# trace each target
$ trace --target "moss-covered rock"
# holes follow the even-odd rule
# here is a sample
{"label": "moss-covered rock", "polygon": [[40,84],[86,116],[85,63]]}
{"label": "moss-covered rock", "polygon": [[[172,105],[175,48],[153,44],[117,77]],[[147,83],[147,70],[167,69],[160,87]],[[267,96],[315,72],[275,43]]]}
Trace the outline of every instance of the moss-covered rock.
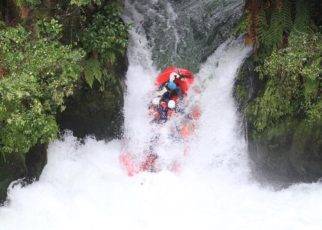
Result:
{"label": "moss-covered rock", "polygon": [[1,156],[0,163],[0,202],[1,204],[4,200],[5,201],[7,194],[7,189],[10,183],[15,180],[22,177],[26,174],[26,169],[24,163],[24,159],[23,159],[21,154],[13,153],[12,154],[5,156]]}
{"label": "moss-covered rock", "polygon": [[124,79],[127,69],[128,64],[125,54],[122,59],[121,57],[109,71],[112,75],[110,80],[108,80],[102,84],[97,82],[95,82],[92,88],[83,80],[80,83],[73,96],[68,98],[66,102],[66,110],[58,115],[58,123],[60,124],[61,130],[71,130],[76,137],[82,138],[88,135],[92,135],[97,139],[110,139],[119,137],[121,135],[123,122],[123,103]]}
{"label": "moss-covered rock", "polygon": [[30,150],[26,155],[25,158],[25,163],[27,171],[26,172],[25,179],[27,182],[31,182],[35,180],[38,180],[41,174],[44,167],[47,163],[47,150],[48,144],[38,144],[33,147]]}
{"label": "moss-covered rock", "polygon": [[307,127],[302,123],[295,123],[281,124],[274,129],[276,130],[270,130],[255,139],[249,135],[249,155],[254,164],[254,168],[257,174],[276,181],[287,181],[294,182],[301,181],[308,182],[318,180],[322,175],[322,158],[321,127],[317,127],[311,128]]}
{"label": "moss-covered rock", "polygon": [[313,126],[309,127],[304,123],[300,123],[296,128],[293,137],[293,141],[290,149],[291,155],[290,159],[296,170],[298,174],[308,180],[314,180],[319,179],[322,175],[322,124],[317,124]]}
{"label": "moss-covered rock", "polygon": [[259,81],[258,74],[254,71],[255,67],[255,63],[251,57],[246,59],[240,70],[237,78],[235,82],[234,89],[233,93],[235,98],[237,101],[238,109],[243,113],[245,113],[244,109],[245,110],[248,102],[252,100],[258,95],[259,91],[263,88],[264,84],[264,82],[260,80]]}
{"label": "moss-covered rock", "polygon": [[1,156],[0,163],[0,204],[6,200],[7,194],[7,189],[11,182],[23,178],[23,184],[25,185],[33,181],[38,179],[44,167],[47,162],[47,144],[38,144],[30,149],[30,151],[25,155],[18,153],[14,153],[8,154],[4,156]]}
{"label": "moss-covered rock", "polygon": [[259,79],[257,72],[254,71],[256,65],[251,56],[244,64],[241,69],[236,81],[234,93],[238,106],[244,121],[245,132],[248,140],[248,150],[254,175],[260,180],[265,179],[271,182],[293,182],[306,181],[304,182],[315,181],[322,176],[322,125],[318,123],[309,125],[301,118],[286,118],[274,126],[268,128],[259,133],[257,130],[251,115],[247,113],[247,108],[251,102],[258,97],[265,86],[265,82]]}
{"label": "moss-covered rock", "polygon": [[82,84],[81,88],[71,97],[66,101],[67,108],[63,113],[59,115],[59,122],[62,130],[71,130],[76,137],[82,138],[88,135],[95,136],[96,139],[109,139],[117,137],[121,134],[123,119],[122,109],[123,105],[123,96],[121,86],[117,84],[114,89],[99,90],[99,87],[90,88],[84,84]]}

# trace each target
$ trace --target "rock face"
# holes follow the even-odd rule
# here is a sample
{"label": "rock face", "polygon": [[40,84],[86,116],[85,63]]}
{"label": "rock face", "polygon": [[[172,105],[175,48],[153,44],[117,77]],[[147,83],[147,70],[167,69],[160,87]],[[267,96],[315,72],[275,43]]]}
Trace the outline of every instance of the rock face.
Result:
{"label": "rock face", "polygon": [[15,180],[24,176],[26,171],[24,163],[24,159],[21,158],[21,154],[11,154],[7,156],[4,156],[6,157],[1,156],[0,163],[0,204],[5,201],[7,194],[7,189],[10,183]]}
{"label": "rock face", "polygon": [[247,115],[246,108],[247,104],[255,98],[264,86],[264,82],[258,80],[257,74],[254,70],[254,64],[250,57],[244,64],[236,81],[234,94],[244,119],[245,132],[248,140],[249,155],[253,166],[254,175],[261,180],[264,179],[270,182],[284,182],[288,183],[297,182],[308,182],[315,181],[322,177],[322,128],[321,123],[311,127],[306,126],[300,119],[296,120],[289,120],[276,125],[274,128],[266,130],[262,134],[255,133],[253,123]]}
{"label": "rock face", "polygon": [[18,179],[23,179],[23,184],[26,184],[38,179],[43,169],[47,162],[47,144],[38,144],[29,151],[24,158],[22,154],[16,153],[9,154],[5,156],[0,158],[0,204],[6,200],[7,193],[7,189],[10,183]]}
{"label": "rock face", "polygon": [[240,0],[221,0],[217,1],[209,0],[202,1],[196,0],[158,0],[154,1],[138,0],[129,0],[130,4],[134,7],[142,19],[142,24],[149,41],[153,48],[152,52],[154,60],[159,67],[163,68],[169,65],[176,65],[190,69],[193,71],[197,71],[201,63],[223,42],[229,37],[231,31],[242,15],[244,5],[244,1]]}
{"label": "rock face", "polygon": [[279,132],[273,135],[268,136],[266,132],[259,140],[249,139],[249,153],[251,158],[258,173],[262,174],[262,176],[269,176],[268,179],[293,182],[310,182],[318,180],[322,175],[322,142],[321,127],[307,128],[304,124],[298,123],[281,125],[275,128],[279,130]]}
{"label": "rock face", "polygon": [[71,130],[76,137],[82,138],[87,135],[91,135],[100,140],[103,139],[109,139],[117,137],[121,134],[121,129],[123,122],[122,108],[123,106],[123,94],[120,85],[115,86],[115,89],[101,91],[98,86],[93,89],[90,89],[83,84],[81,90],[78,90],[73,96],[68,99],[66,104],[67,108],[58,118],[62,130]]}
{"label": "rock face", "polygon": [[47,163],[47,150],[48,144],[38,144],[32,148],[26,155],[25,157],[26,173],[26,182],[31,182],[34,180],[38,180],[41,173],[44,167]]}
{"label": "rock face", "polygon": [[105,82],[105,87],[100,87],[103,85],[94,84],[93,88],[90,88],[83,80],[80,84],[74,95],[67,99],[66,104],[66,110],[62,113],[58,115],[58,122],[62,130],[71,130],[76,137],[82,138],[88,135],[94,136],[98,140],[115,138],[120,136],[122,132],[123,118],[123,103],[124,79],[127,69],[127,60],[124,55],[123,59],[118,60],[116,66],[109,70],[114,76],[113,80]]}

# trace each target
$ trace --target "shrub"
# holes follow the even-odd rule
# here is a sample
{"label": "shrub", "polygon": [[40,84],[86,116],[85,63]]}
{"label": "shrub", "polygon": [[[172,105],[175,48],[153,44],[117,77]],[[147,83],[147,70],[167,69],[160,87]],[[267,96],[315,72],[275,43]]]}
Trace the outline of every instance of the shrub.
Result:
{"label": "shrub", "polygon": [[115,64],[117,60],[125,55],[128,42],[128,28],[129,26],[124,23],[121,18],[121,7],[116,3],[107,6],[100,12],[94,15],[93,19],[85,30],[83,31],[81,39],[82,47],[90,54],[90,58],[84,62],[85,72],[84,71],[85,80],[91,88],[96,79],[99,84],[103,90],[106,80],[111,84],[117,81],[111,71],[106,70],[106,66],[109,70]]}
{"label": "shrub", "polygon": [[42,36],[44,31],[52,37],[58,35],[59,26],[52,20],[55,30],[50,32],[41,26],[37,36],[35,36],[22,27],[8,28],[0,31],[0,67],[6,70],[4,75],[0,82],[0,153],[5,154],[14,152],[19,153],[26,153],[34,144],[48,142],[57,136],[58,128],[55,119],[56,112],[64,109],[64,99],[73,93],[73,89],[80,75],[82,69],[79,63],[84,54],[81,50],[72,50],[70,46],[64,46],[59,43]]}
{"label": "shrub", "polygon": [[258,131],[261,131],[268,127],[272,127],[277,123],[283,121],[289,117],[297,119],[305,119],[308,125],[312,125],[318,122],[322,122],[321,116],[322,112],[321,107],[321,91],[322,71],[321,67],[322,61],[322,37],[320,34],[310,35],[302,33],[293,33],[289,39],[289,47],[278,50],[275,49],[269,57],[265,59],[264,64],[258,68],[259,73],[261,78],[267,82],[264,90],[260,96],[249,106],[248,111],[251,116]]}

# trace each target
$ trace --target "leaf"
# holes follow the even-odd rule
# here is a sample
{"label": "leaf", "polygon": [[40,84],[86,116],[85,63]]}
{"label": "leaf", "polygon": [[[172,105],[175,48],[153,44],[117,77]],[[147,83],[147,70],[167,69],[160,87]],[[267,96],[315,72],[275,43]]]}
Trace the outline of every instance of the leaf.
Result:
{"label": "leaf", "polygon": [[83,57],[83,52],[76,50],[72,50],[70,46],[66,46],[55,40],[50,41],[41,35],[35,37],[23,27],[18,26],[16,27],[6,27],[0,31],[0,43],[1,65],[6,69],[6,76],[0,80],[0,90],[1,94],[0,107],[0,124],[1,128],[0,137],[0,154],[10,154],[13,152],[24,154],[35,144],[48,142],[54,139],[58,132],[58,128],[55,118],[56,113],[60,110],[64,108],[64,99],[71,94],[80,75],[81,71],[80,61]]}
{"label": "leaf", "polygon": [[100,64],[98,60],[96,59],[91,58],[91,59],[86,60],[84,66],[84,74],[86,83],[92,88],[93,86],[94,81],[96,80],[101,83],[102,81],[102,72]]}

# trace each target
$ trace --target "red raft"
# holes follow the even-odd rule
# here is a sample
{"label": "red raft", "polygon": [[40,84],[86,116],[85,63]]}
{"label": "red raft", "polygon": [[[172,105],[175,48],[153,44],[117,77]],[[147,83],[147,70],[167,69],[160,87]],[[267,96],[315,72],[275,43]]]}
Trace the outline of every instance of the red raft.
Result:
{"label": "red raft", "polygon": [[169,67],[164,70],[164,71],[160,73],[156,79],[155,83],[157,86],[161,86],[168,82],[170,78],[171,73],[176,73],[178,74],[183,78],[179,79],[175,79],[174,82],[179,86],[183,93],[187,94],[188,91],[190,87],[194,81],[194,76],[192,72],[186,69],[174,67]]}
{"label": "red raft", "polygon": [[[191,86],[194,82],[195,78],[192,72],[186,69],[175,67],[168,67],[158,75],[155,81],[157,88],[159,88],[165,85],[169,82],[171,74],[175,73],[179,75],[180,77],[173,80],[176,84],[181,90],[184,95],[187,95]],[[155,153],[146,154],[143,161],[138,163],[132,154],[128,153],[125,149],[121,154],[119,159],[121,164],[126,171],[128,176],[132,176],[140,172],[147,171],[151,171],[154,167],[154,165],[158,157]],[[196,106],[191,112],[188,116],[190,117],[189,121],[184,123],[179,132],[183,140],[184,139],[188,138],[194,130],[195,126],[195,120],[199,119],[200,113],[199,107]],[[176,171],[179,167],[177,162],[174,162],[173,166],[171,170]],[[184,155],[187,154],[185,150]]]}

